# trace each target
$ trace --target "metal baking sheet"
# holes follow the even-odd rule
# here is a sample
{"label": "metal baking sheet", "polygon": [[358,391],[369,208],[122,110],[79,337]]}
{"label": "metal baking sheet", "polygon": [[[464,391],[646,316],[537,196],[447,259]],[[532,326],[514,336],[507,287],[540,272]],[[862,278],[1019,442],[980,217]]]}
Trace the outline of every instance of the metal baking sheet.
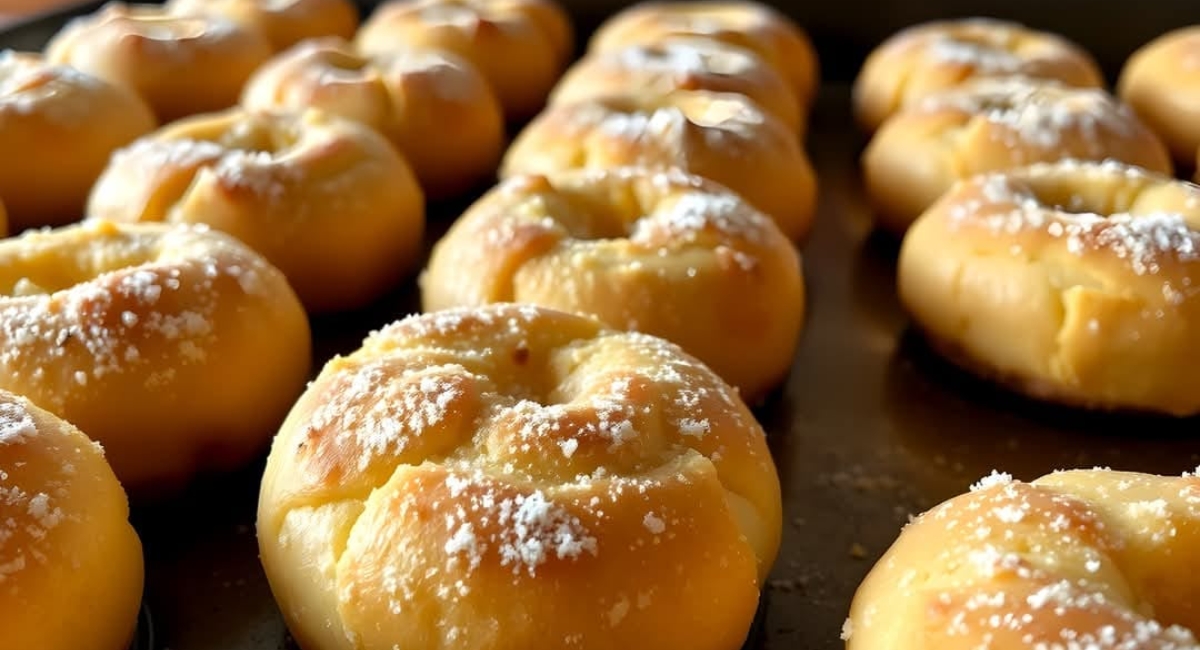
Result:
{"label": "metal baking sheet", "polygon": [[[869,48],[903,26],[934,17],[982,15],[1016,19],[1068,35],[1091,49],[1111,73],[1136,46],[1171,28],[1200,21],[1200,7],[1189,0],[1138,3],[1110,0],[983,0],[930,2],[810,3],[790,10],[811,32],[821,54],[826,83],[812,118],[808,147],[820,176],[821,199],[816,226],[803,251],[809,300],[807,321],[791,377],[757,413],[768,433],[784,489],[784,545],[764,595],[762,615],[746,647],[751,650],[834,650],[842,647],[838,635],[855,588],[910,516],[958,493],[995,467],[1028,479],[1058,468],[1098,466],[1176,474],[1200,465],[1199,419],[1167,420],[1088,414],[1032,403],[976,380],[938,360],[909,329],[894,292],[895,240],[873,233],[856,163],[864,142],[850,119],[849,83]],[[154,650],[280,650],[293,649],[258,562],[254,522],[262,460],[238,473],[203,478],[184,494],[164,504],[135,506],[133,518],[146,548],[147,570],[145,632],[152,632]],[[411,281],[368,310],[314,321],[317,360],[354,349],[368,332],[417,309],[416,288]],[[0,32],[0,46],[36,50],[73,12],[56,13]],[[600,0],[569,3],[584,33],[621,4]],[[435,241],[468,201],[430,206],[429,242]],[[137,650],[150,648],[151,635],[142,634]]]}

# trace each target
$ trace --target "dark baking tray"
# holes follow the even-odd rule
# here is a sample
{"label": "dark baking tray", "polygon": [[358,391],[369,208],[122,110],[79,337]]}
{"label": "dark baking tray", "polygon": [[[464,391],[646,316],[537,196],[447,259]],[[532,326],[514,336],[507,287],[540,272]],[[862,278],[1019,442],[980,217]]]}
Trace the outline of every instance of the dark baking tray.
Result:
{"label": "dark baking tray", "polygon": [[[1139,44],[1169,29],[1200,21],[1200,6],[1190,0],[1135,3],[1124,0],[976,0],[927,2],[833,2],[783,8],[809,28],[821,54],[826,84],[813,115],[808,145],[821,179],[818,224],[803,252],[809,294],[808,319],[791,377],[757,413],[768,432],[784,489],[785,536],[778,564],[765,590],[762,614],[747,646],[753,649],[833,650],[841,647],[838,634],[856,586],[909,517],[961,491],[996,467],[1028,479],[1058,468],[1098,466],[1176,474],[1200,465],[1200,420],[1164,420],[1088,414],[1034,404],[986,385],[940,362],[909,329],[894,292],[895,241],[873,233],[856,166],[863,142],[850,120],[849,83],[869,49],[899,28],[929,18],[974,15],[1010,18],[1062,33],[1089,47],[1111,74]],[[254,526],[261,461],[236,474],[203,478],[177,499],[151,506],[135,506],[133,517],[146,547],[148,606],[137,650],[277,650],[292,648],[258,562]],[[417,309],[417,293],[411,281],[368,310],[314,321],[317,359],[354,349],[367,332]],[[67,18],[89,7],[38,18],[0,33],[0,46],[37,49]],[[621,3],[589,0],[569,3],[584,34]],[[430,207],[430,242],[438,237],[467,201]]]}

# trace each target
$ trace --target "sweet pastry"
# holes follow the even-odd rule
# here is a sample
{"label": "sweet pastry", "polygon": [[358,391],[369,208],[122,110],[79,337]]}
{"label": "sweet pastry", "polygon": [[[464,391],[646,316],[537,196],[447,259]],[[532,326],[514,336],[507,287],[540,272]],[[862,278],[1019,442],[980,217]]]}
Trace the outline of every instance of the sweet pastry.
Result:
{"label": "sweet pastry", "polygon": [[0,622],[6,648],[125,650],[133,636],[143,589],[143,564],[141,542],[128,520],[129,510],[125,492],[105,460],[103,451],[74,426],[12,393],[0,390]]}
{"label": "sweet pastry", "polygon": [[416,265],[423,241],[425,219],[423,194],[406,162],[382,136],[368,127],[315,110],[300,112],[271,112],[234,109],[220,113],[196,116],[175,123],[117,152],[94,188],[88,207],[90,217],[122,222],[160,222],[207,225],[237,237],[281,270],[307,309],[315,313],[363,307],[393,287]]}
{"label": "sweet pastry", "polygon": [[51,39],[46,48],[46,55],[51,62],[66,65],[134,91],[148,103],[162,123],[190,115],[227,108],[237,103],[241,87],[255,69],[269,59],[272,53],[271,45],[262,33],[217,16],[176,16],[159,6],[110,2],[97,12],[71,21]]}
{"label": "sweet pastry", "polygon": [[1079,46],[1057,35],[1032,29],[1013,22],[979,18],[927,22],[904,30],[885,41],[870,54],[854,84],[853,93],[854,110],[859,123],[867,130],[875,130],[893,113],[927,95],[952,88],[968,80],[984,78],[1023,77],[1039,80],[1054,80],[1070,86],[1103,88],[1106,81],[1093,57]]}
{"label": "sweet pastry", "polygon": [[410,650],[647,647],[665,650],[724,650],[740,647],[752,622],[761,587],[777,553],[781,524],[779,484],[762,429],[732,389],[677,347],[651,336],[607,330],[594,319],[527,306],[505,305],[409,317],[370,336],[359,350],[330,362],[298,402],[278,434],[267,464],[259,503],[258,538],[265,572],[293,637],[307,650],[403,647]]}
{"label": "sweet pastry", "polygon": [[711,39],[752,50],[770,64],[788,81],[803,105],[811,104],[819,85],[819,70],[816,52],[806,33],[790,19],[768,5],[751,0],[715,0],[681,1],[650,0],[633,5],[612,16],[599,27],[589,42],[589,50],[594,52],[621,49],[630,45],[653,44],[672,37],[698,37]]}
{"label": "sweet pastry", "polygon": [[352,38],[358,26],[359,19],[357,7],[351,0],[170,0],[167,4],[170,12],[177,15],[220,15],[247,28],[265,33],[274,51],[281,51],[306,39],[328,37]]}
{"label": "sweet pastry", "polygon": [[714,40],[681,37],[668,39],[652,44],[639,45],[588,54],[565,73],[551,95],[550,104],[574,103],[593,98],[620,94],[661,95],[676,90],[703,90],[744,95],[781,120],[793,132],[800,132],[804,123],[802,107],[788,83],[778,72],[753,52]]}
{"label": "sweet pastry", "polygon": [[1190,474],[1174,477],[1096,469],[1056,472],[1026,484],[997,472],[972,487],[972,491],[943,503],[912,521],[858,589],[843,633],[847,650],[972,650],[1081,649],[1194,650],[1200,646],[1192,630],[1200,629],[1200,592],[1194,575],[1200,568],[1200,478]]}
{"label": "sweet pastry", "polygon": [[1200,316],[1200,188],[1118,163],[1082,163],[1067,161],[981,176],[957,185],[914,223],[901,246],[898,275],[900,297],[918,327],[953,361],[1035,397],[1084,407],[1141,411],[1186,416],[1200,412],[1200,349],[1194,344]]}
{"label": "sweet pastry", "polygon": [[428,198],[443,198],[466,192],[494,175],[505,141],[504,113],[487,82],[471,63],[448,52],[432,50],[397,50],[368,57],[358,55],[348,43],[339,39],[322,39],[303,42],[262,67],[249,81],[243,93],[242,104],[252,110],[316,108],[367,124],[386,135],[406,157]]}
{"label": "sweet pastry", "polygon": [[1119,77],[1117,91],[1120,97],[1131,105],[1145,123],[1163,138],[1179,164],[1186,168],[1195,164],[1197,152],[1200,148],[1200,73],[1200,26],[1192,26],[1170,32],[1141,47],[1128,60]]}
{"label": "sweet pastry", "polygon": [[862,157],[865,185],[880,224],[899,235],[957,181],[979,174],[1036,163],[1070,159],[1101,161],[1113,159],[1169,176],[1173,171],[1169,153],[1155,135],[1138,120],[1134,113],[1102,90],[1073,88],[1050,82],[1032,83],[1024,79],[974,81],[949,91],[931,95],[897,112],[877,131]]}
{"label": "sweet pastry", "polygon": [[474,64],[489,81],[509,119],[518,120],[531,116],[541,108],[573,50],[573,28],[564,10],[550,0],[389,0],[377,8],[358,33],[355,43],[364,54],[371,55],[402,49],[432,48],[450,51]]}
{"label": "sweet pastry", "polygon": [[572,168],[600,169],[630,165],[665,170],[673,167],[715,181],[730,188],[773,219],[790,239],[801,239],[809,231],[816,207],[816,176],[795,133],[743,95],[702,91],[674,91],[664,95],[617,95],[551,106],[532,121],[510,146],[500,172],[503,178],[519,174],[550,174]]}
{"label": "sweet pastry", "polygon": [[790,241],[771,220],[724,186],[675,170],[662,172],[639,168],[603,169],[511,176],[469,208],[435,246],[420,282],[424,311],[516,301],[594,315],[611,327],[656,335],[675,342],[709,366],[753,403],[787,376],[803,322],[804,290],[798,254]]}
{"label": "sweet pastry", "polygon": [[109,462],[124,485],[141,496],[180,485],[199,469],[227,469],[245,462],[261,451],[308,379],[311,338],[303,309],[281,274],[259,256],[231,238],[205,228],[95,221],[50,231],[35,231],[0,242],[0,389],[19,393],[84,429],[106,449]]}
{"label": "sweet pastry", "polygon": [[13,232],[35,227],[66,224],[82,218],[88,192],[113,151],[155,128],[155,118],[144,102],[131,92],[65,66],[50,64],[37,54],[9,51],[0,52],[0,150],[10,154],[0,159],[0,195],[8,210],[8,221]]}

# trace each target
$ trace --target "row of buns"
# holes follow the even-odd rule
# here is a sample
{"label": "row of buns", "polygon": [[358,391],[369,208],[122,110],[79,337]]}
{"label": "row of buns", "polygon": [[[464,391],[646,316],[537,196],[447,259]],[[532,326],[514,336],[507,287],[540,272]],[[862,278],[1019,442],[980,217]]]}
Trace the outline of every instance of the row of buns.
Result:
{"label": "row of buns", "polygon": [[[1187,417],[1200,413],[1200,359],[1194,341],[1200,330],[1200,187],[1172,176],[1193,166],[1199,152],[1187,133],[1200,107],[1189,98],[1187,62],[1200,48],[1196,28],[1179,29],[1147,45],[1129,59],[1113,97],[1091,55],[1065,38],[1009,22],[971,19],[932,22],[903,31],[876,48],[855,83],[855,117],[873,135],[862,159],[865,186],[881,227],[902,238],[897,265],[897,290],[912,323],[942,356],[976,374],[1036,399],[1076,407]],[[1195,581],[1181,576],[1200,561],[1200,478],[1191,470],[1173,478],[1099,468],[1052,473],[1027,483],[998,472],[911,521],[858,587],[841,634],[848,650],[1095,649],[1197,648],[1200,621]]]}
{"label": "row of buns", "polygon": [[[803,280],[794,241],[804,238],[815,206],[815,180],[800,137],[816,84],[815,59],[804,33],[776,12],[755,4],[642,6],[611,22],[605,41],[555,85],[574,44],[564,10],[541,0],[415,0],[385,4],[356,32],[343,3],[242,1],[109,6],[66,25],[41,55],[8,53],[13,91],[43,174],[65,159],[51,141],[69,137],[86,146],[91,165],[53,191],[34,183],[0,187],[17,235],[0,244],[5,266],[0,355],[6,374],[2,450],[20,462],[60,435],[103,443],[112,472],[86,466],[89,478],[144,496],[183,484],[198,471],[241,466],[275,436],[260,502],[259,537],[268,579],[295,637],[309,650],[410,643],[525,648],[548,635],[576,648],[656,638],[662,647],[728,647],[744,639],[780,542],[779,482],[762,431],[743,399],[761,399],[787,372],[803,318]],[[119,562],[99,572],[80,548],[98,534],[107,553],[138,556],[122,511],[91,510],[64,490],[48,503],[34,478],[3,474],[10,506],[33,516],[6,521],[4,540],[49,529],[43,519],[71,519],[81,526],[38,546],[2,547],[0,579],[25,646],[55,648],[86,638],[107,650],[129,632],[142,574]],[[410,274],[421,255],[426,201],[458,196],[498,172],[506,123],[528,117],[550,97],[551,107],[523,133],[520,155],[505,156],[500,184],[469,209],[421,279],[426,312],[381,330],[352,355],[332,359],[312,384],[308,314],[353,309],[375,301]],[[121,595],[91,609],[47,598],[42,587],[65,563],[83,567],[71,599],[105,588]],[[604,111],[589,153],[554,152],[576,140],[574,112]],[[120,130],[95,120],[99,106],[131,124]],[[631,562],[647,567],[635,582],[621,573]],[[363,543],[342,536],[355,521]],[[506,620],[500,642],[490,628]]]}

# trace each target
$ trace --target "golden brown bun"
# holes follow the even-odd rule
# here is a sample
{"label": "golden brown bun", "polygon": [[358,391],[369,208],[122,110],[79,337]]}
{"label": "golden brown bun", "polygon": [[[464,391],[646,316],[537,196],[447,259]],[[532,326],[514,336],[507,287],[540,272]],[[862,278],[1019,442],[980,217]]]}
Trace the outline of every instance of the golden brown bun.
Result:
{"label": "golden brown bun", "polygon": [[96,13],[70,21],[47,45],[46,55],[51,62],[65,64],[136,92],[149,104],[161,122],[168,122],[185,116],[227,108],[236,104],[243,84],[255,69],[271,57],[271,47],[264,34],[217,16],[174,16],[161,6],[111,2]]}
{"label": "golden brown bun", "polygon": [[304,385],[310,365],[310,334],[303,309],[281,274],[255,253],[229,237],[207,229],[96,221],[0,241],[0,389],[21,393],[85,430],[105,447],[114,470],[126,487],[139,492],[181,483],[199,468],[228,468],[247,461],[260,451]]}
{"label": "golden brown bun", "polygon": [[753,618],[760,587],[777,554],[781,524],[779,484],[763,432],[734,390],[674,345],[649,336],[607,330],[593,319],[527,306],[505,305],[411,317],[376,332],[354,354],[332,360],[296,405],[275,441],[264,478],[259,507],[258,532],[263,565],[293,635],[305,650],[380,648],[483,650],[650,648],[658,650],[727,650],[740,647]]}
{"label": "golden brown bun", "polygon": [[247,83],[241,103],[252,110],[277,108],[296,110],[313,107],[362,122],[385,134],[405,155],[428,198],[443,198],[466,192],[494,174],[505,142],[503,111],[485,79],[471,63],[451,53],[433,50],[398,50],[367,57],[358,55],[348,43],[337,38],[307,41],[282,54],[261,68]]}
{"label": "golden brown bun", "polygon": [[143,101],[130,91],[67,67],[48,63],[37,54],[2,51],[0,55],[0,150],[9,153],[0,158],[0,196],[8,208],[8,217],[13,232],[48,225],[61,225],[82,219],[88,192],[113,151],[155,128],[155,117]]}
{"label": "golden brown bun", "polygon": [[953,90],[930,95],[892,115],[877,132],[862,157],[865,185],[881,226],[899,235],[957,181],[981,174],[1035,163],[1071,159],[1099,161],[1113,159],[1170,176],[1173,171],[1169,153],[1157,137],[1138,120],[1131,110],[1100,89],[1071,88],[1052,82],[1035,83],[1018,79],[971,81]]}
{"label": "golden brown bun", "polygon": [[243,26],[265,34],[274,50],[281,51],[306,39],[324,37],[352,38],[358,26],[359,18],[357,7],[352,0],[171,0],[166,4],[170,12],[177,15],[215,15],[222,16]]}
{"label": "golden brown bun", "polygon": [[174,123],[116,153],[95,187],[89,203],[89,217],[124,222],[166,222],[180,224],[205,224],[237,237],[282,271],[309,312],[326,312],[361,307],[388,291],[416,266],[423,241],[425,220],[423,196],[407,163],[382,136],[368,127],[315,110],[291,113],[234,109],[220,113],[196,116]]}
{"label": "golden brown bun", "polygon": [[355,43],[364,54],[373,55],[403,49],[436,49],[449,51],[466,59],[478,68],[489,81],[508,118],[515,120],[531,117],[542,107],[573,49],[572,27],[563,9],[548,0],[391,0],[379,6],[358,32]]}
{"label": "golden brown bun", "polygon": [[973,487],[971,492],[947,501],[912,521],[859,587],[843,634],[847,650],[1077,650],[1196,650],[1200,645],[1191,631],[1200,629],[1200,552],[1200,477],[1168,477],[1103,470],[1077,470],[1050,474],[1028,484],[1012,480],[1008,475],[994,474]]}
{"label": "golden brown bun", "polygon": [[588,54],[565,73],[549,99],[551,104],[575,103],[594,98],[625,94],[656,96],[679,90],[703,90],[744,95],[778,118],[794,133],[802,132],[805,120],[799,100],[780,74],[752,51],[716,41],[699,38],[671,38],[659,42]]}
{"label": "golden brown bun", "polygon": [[1103,88],[1106,83],[1096,61],[1079,46],[1057,35],[1031,29],[1016,23],[990,19],[972,18],[929,22],[906,29],[888,39],[871,53],[855,82],[853,96],[856,117],[863,128],[872,131],[880,126],[889,115],[927,95],[952,88],[970,79],[1013,77],[1058,81],[1070,86]]}
{"label": "golden brown bun", "polygon": [[662,170],[674,168],[712,180],[729,187],[772,218],[785,234],[796,241],[807,235],[816,209],[816,176],[795,134],[787,126],[742,95],[701,91],[674,91],[665,95],[622,95],[551,106],[528,125],[507,151],[501,170],[502,178],[522,174],[547,174],[574,168],[600,169],[633,165]]}
{"label": "golden brown bun", "polygon": [[1145,123],[1162,137],[1178,163],[1185,167],[1194,165],[1200,145],[1200,25],[1172,31],[1143,46],[1128,59],[1118,81],[1117,92],[1123,100],[1129,103]]}
{"label": "golden brown bun", "polygon": [[1008,383],[1037,398],[1094,408],[1138,410],[1183,416],[1200,413],[1200,295],[1200,188],[1116,163],[1080,163],[1067,161],[978,177],[955,187],[912,225],[901,247],[898,276],[900,297],[918,326],[966,367]]}
{"label": "golden brown bun", "polygon": [[603,170],[576,170],[511,177],[477,201],[436,245],[420,281],[424,311],[501,302],[521,302],[595,315],[611,327],[650,334],[671,340],[710,366],[752,403],[781,381],[791,366],[804,314],[804,289],[799,257],[791,243],[772,221],[723,186],[676,170],[661,173],[637,167]]}
{"label": "golden brown bun", "polygon": [[0,390],[0,622],[4,648],[50,650],[125,650],[133,636],[143,589],[143,561],[140,539],[128,521],[129,511],[125,493],[106,461],[102,450],[72,425],[12,393]]}
{"label": "golden brown bun", "polygon": [[593,52],[617,50],[631,45],[653,44],[671,37],[698,37],[716,40],[753,51],[775,68],[790,84],[803,105],[811,104],[819,85],[819,68],[816,52],[806,33],[796,24],[772,7],[750,0],[703,0],[687,2],[652,0],[633,5],[609,18],[594,34],[589,43],[589,50]]}

